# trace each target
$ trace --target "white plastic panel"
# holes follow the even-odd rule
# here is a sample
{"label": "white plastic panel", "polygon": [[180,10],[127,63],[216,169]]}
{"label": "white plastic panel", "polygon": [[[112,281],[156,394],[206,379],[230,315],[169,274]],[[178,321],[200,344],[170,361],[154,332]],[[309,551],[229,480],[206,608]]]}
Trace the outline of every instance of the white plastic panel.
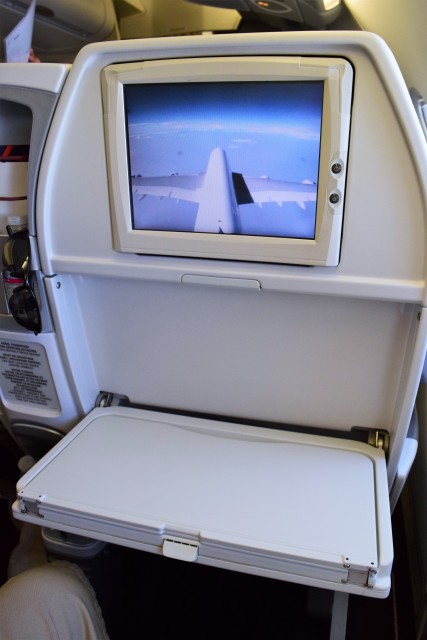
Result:
{"label": "white plastic panel", "polygon": [[[80,353],[77,365],[81,368],[81,388],[86,385],[87,370],[92,359],[99,389],[112,389],[129,397],[134,402],[185,410],[326,428],[349,429],[354,426],[390,429],[405,356],[406,342],[418,309],[391,302],[358,301],[290,294],[177,284],[165,284],[116,279],[86,277],[78,280],[72,288],[65,279],[60,289],[53,288],[52,296],[78,312],[79,321],[73,313],[64,329],[74,333],[78,322],[86,328],[88,351]],[[125,314],[119,322],[115,311]]]}
{"label": "white plastic panel", "polygon": [[[118,429],[116,419],[96,423],[90,416],[54,452],[27,475],[29,512],[16,515],[34,522],[39,503],[46,525],[160,552],[164,535],[201,542],[204,563],[359,593],[364,587],[343,585],[347,557],[358,567],[379,565],[375,595],[388,593],[392,555],[388,487],[396,475],[422,366],[427,335],[425,265],[427,159],[424,139],[399,69],[383,41],[369,34],[304,33],[183,38],[95,45],[86,49],[78,58],[65,84],[46,146],[38,185],[37,226],[41,262],[67,384],[87,413],[101,389],[127,395],[132,402],[185,411],[316,428],[349,430],[353,426],[387,429],[392,437],[388,470],[382,452],[326,437],[286,436],[286,444],[273,432],[215,422],[215,432],[200,434],[200,424],[183,417],[151,418],[148,425],[124,410]],[[149,58],[273,55],[345,56],[353,65],[355,76],[349,164],[341,258],[337,269],[313,268],[126,255],[113,251],[102,117],[100,72],[108,64]],[[255,567],[254,557],[262,557],[263,567]],[[81,448],[75,444],[75,435],[83,436]],[[251,508],[256,498],[257,518]]]}
{"label": "white plastic panel", "polygon": [[53,64],[45,63],[42,65],[23,63],[8,63],[1,66],[0,81],[0,86],[9,86],[48,91],[55,93],[59,93],[63,85],[69,69],[68,65]]}
{"label": "white plastic panel", "polygon": [[[166,539],[174,538],[198,545],[200,563],[211,556],[238,562],[240,554],[250,554],[245,570],[272,568],[280,579],[282,562],[288,573],[319,578],[329,576],[332,588],[341,587],[347,564],[354,570],[378,570],[378,584],[373,580],[373,591],[361,588],[367,595],[386,596],[388,587],[392,552],[384,453],[366,445],[332,438],[316,437],[124,408],[94,411],[42,460],[20,480],[18,487],[21,504],[20,517],[39,524],[44,522],[32,514],[32,500],[38,503],[37,510],[46,520],[91,531],[93,537],[116,536],[119,543],[148,543],[160,554]],[[21,510],[25,502],[29,513]]]}
{"label": "white plastic panel", "polygon": [[75,421],[76,415],[81,415],[81,410],[77,409],[68,377],[61,358],[56,337],[53,333],[41,334],[37,336],[29,332],[0,331],[0,398],[10,422],[22,421],[48,425],[66,431]]}
{"label": "white plastic panel", "polygon": [[[280,34],[231,36],[197,36],[175,40],[165,39],[97,45],[87,49],[74,66],[62,98],[47,146],[39,193],[39,221],[45,230],[41,251],[45,273],[69,273],[140,274],[140,278],[180,280],[183,272],[203,274],[236,276],[259,279],[262,287],[326,293],[420,301],[424,294],[425,187],[420,177],[427,164],[424,141],[406,88],[389,50],[382,41],[369,34],[358,33],[342,35],[331,32],[326,34]],[[334,272],[320,268],[314,271],[292,267],[233,265],[186,261],[181,262],[121,255],[112,250],[104,143],[100,83],[100,70],[110,63],[163,57],[226,54],[252,54],[256,51],[266,54],[342,55],[349,58],[354,67],[355,77],[348,185],[346,198],[343,241],[340,265]],[[411,224],[407,223],[404,211],[411,211]]]}
{"label": "white plastic panel", "polygon": [[[191,411],[324,428],[348,429],[357,426],[387,429],[391,433],[390,482],[394,476],[411,414],[425,349],[426,323],[421,309],[425,301],[425,234],[427,157],[424,138],[399,69],[384,42],[369,33],[267,34],[164,39],[92,45],[79,55],[64,88],[47,143],[39,181],[37,221],[42,268],[49,277],[45,279],[55,323],[81,404],[89,410],[99,389],[125,394],[134,402]],[[108,64],[160,58],[255,54],[345,56],[355,69],[349,164],[340,265],[334,269],[119,254],[113,250],[102,116],[100,73]],[[243,292],[243,283],[256,283]]]}
{"label": "white plastic panel", "polygon": [[[63,431],[68,430],[82,414],[81,400],[75,396],[75,389],[57,337],[52,330],[41,274],[37,273],[45,333],[37,336],[18,325],[4,306],[0,321],[1,396],[5,409],[5,424],[10,428],[15,422],[26,425],[35,423],[43,428],[53,428]],[[33,218],[33,205],[37,184],[39,162],[55,105],[68,73],[69,67],[61,64],[20,64],[8,63],[0,66],[0,132],[2,144],[30,144],[30,155],[28,167],[28,182],[25,186],[28,199],[20,202],[25,206],[16,212],[28,216],[30,234],[36,230]],[[34,240],[32,244],[32,266],[37,270],[38,262],[37,247]],[[3,232],[8,211],[1,209]]]}

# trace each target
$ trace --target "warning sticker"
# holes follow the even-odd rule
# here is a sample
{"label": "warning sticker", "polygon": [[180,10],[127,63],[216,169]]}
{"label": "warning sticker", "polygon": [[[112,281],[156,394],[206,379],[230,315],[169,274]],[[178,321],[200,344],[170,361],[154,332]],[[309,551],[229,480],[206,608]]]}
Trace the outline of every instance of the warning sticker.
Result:
{"label": "warning sticker", "polygon": [[47,357],[46,351],[42,345],[35,343],[12,342],[5,340],[0,340],[0,374],[2,394],[4,402],[16,403],[28,405],[36,405],[43,408],[59,411],[60,407]]}

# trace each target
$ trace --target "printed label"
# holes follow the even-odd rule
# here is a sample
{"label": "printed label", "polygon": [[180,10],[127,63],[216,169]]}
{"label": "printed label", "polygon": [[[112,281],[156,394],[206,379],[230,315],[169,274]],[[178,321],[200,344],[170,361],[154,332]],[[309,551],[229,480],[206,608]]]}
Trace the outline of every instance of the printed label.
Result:
{"label": "printed label", "polygon": [[23,343],[0,340],[0,371],[2,394],[5,402],[33,405],[58,411],[60,407],[47,357],[46,351],[42,345],[35,343]]}

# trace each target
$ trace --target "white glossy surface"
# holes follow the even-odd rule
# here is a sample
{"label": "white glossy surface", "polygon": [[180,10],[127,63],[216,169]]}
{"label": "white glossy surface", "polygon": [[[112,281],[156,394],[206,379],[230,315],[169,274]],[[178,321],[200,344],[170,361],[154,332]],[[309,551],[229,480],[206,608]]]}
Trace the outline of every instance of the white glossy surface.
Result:
{"label": "white glossy surface", "polygon": [[[40,496],[40,513],[51,519],[56,516],[60,527],[62,513],[69,524],[89,526],[95,536],[99,529],[120,536],[120,522],[124,530],[134,529],[133,539],[143,542],[153,536],[176,536],[201,543],[200,556],[205,544],[227,549],[245,550],[253,554],[320,567],[340,569],[345,562],[355,568],[385,570],[379,564],[391,554],[390,526],[379,505],[386,482],[384,455],[367,445],[330,438],[304,435],[124,408],[94,411],[50,453],[21,479],[18,486],[22,496]],[[254,555],[251,564],[262,567],[264,563]]]}

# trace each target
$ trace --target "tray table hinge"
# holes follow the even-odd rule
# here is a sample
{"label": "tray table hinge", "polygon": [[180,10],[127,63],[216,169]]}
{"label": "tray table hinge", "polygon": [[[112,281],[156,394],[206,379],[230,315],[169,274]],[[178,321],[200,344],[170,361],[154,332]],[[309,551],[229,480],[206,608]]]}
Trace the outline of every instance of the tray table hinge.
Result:
{"label": "tray table hinge", "polygon": [[389,433],[385,430],[370,430],[368,438],[368,443],[378,449],[383,450],[386,456],[388,455],[389,446],[390,442],[390,438]]}
{"label": "tray table hinge", "polygon": [[189,541],[184,539],[173,537],[168,537],[163,539],[163,554],[164,556],[189,562],[193,562],[197,560],[198,556],[199,545],[193,541]]}
{"label": "tray table hinge", "polygon": [[114,392],[101,391],[98,395],[96,400],[95,407],[105,408],[113,406],[123,406],[129,404],[129,399],[127,396],[114,393]]}
{"label": "tray table hinge", "polygon": [[389,433],[385,430],[381,429],[372,429],[361,427],[353,427],[352,431],[363,435],[363,440],[372,446],[378,449],[383,450],[387,459],[389,450],[390,442],[390,437]]}
{"label": "tray table hinge", "polygon": [[365,570],[361,569],[357,569],[351,568],[351,566],[347,564],[343,564],[344,568],[348,569],[347,578],[344,578],[340,581],[344,584],[349,584],[356,585],[368,588],[374,588],[375,579],[377,574],[377,570],[373,568],[368,568]]}
{"label": "tray table hinge", "polygon": [[40,518],[44,517],[39,511],[39,507],[44,497],[43,495],[38,496],[38,497],[33,499],[28,497],[24,498],[22,491],[18,495],[19,506],[21,513],[25,513],[36,516]]}

